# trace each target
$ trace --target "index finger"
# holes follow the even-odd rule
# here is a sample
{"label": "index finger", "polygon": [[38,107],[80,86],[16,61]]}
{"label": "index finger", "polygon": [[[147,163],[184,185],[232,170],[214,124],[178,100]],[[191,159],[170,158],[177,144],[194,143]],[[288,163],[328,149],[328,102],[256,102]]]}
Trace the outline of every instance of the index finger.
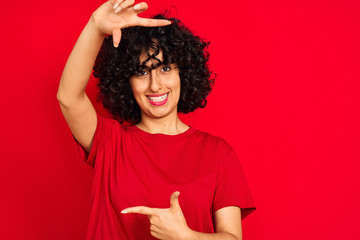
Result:
{"label": "index finger", "polygon": [[151,208],[144,206],[135,206],[137,207],[133,207],[127,208],[121,211],[121,213],[125,214],[128,213],[136,213],[146,215],[154,215],[156,214],[156,210],[155,208]]}
{"label": "index finger", "polygon": [[139,18],[139,26],[150,27],[164,26],[169,25],[172,23],[170,20],[162,19],[153,19],[143,18]]}

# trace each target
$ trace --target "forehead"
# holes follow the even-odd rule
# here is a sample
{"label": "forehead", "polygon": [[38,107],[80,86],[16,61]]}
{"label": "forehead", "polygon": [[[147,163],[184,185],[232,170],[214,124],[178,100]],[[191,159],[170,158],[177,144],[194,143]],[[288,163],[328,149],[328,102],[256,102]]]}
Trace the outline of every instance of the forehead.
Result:
{"label": "forehead", "polygon": [[144,65],[150,67],[154,67],[162,63],[163,59],[163,53],[161,49],[158,50],[156,49],[151,48],[147,51],[144,49],[139,57],[140,65]]}

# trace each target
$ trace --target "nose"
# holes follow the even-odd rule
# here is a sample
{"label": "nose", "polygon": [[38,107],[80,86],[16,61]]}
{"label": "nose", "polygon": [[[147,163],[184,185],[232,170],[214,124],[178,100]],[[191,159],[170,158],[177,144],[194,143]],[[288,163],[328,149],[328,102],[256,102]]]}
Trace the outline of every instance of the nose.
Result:
{"label": "nose", "polygon": [[153,70],[152,71],[150,75],[150,89],[154,92],[158,92],[162,87],[162,82],[160,77],[157,73],[157,71]]}

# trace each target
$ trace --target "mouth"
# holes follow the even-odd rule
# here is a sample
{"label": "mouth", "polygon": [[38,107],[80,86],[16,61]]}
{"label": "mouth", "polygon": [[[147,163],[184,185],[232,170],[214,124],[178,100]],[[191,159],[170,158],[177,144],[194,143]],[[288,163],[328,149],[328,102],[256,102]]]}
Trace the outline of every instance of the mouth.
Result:
{"label": "mouth", "polygon": [[169,92],[168,92],[164,94],[152,95],[146,95],[147,98],[151,104],[155,106],[159,106],[163,105],[167,102],[168,98]]}

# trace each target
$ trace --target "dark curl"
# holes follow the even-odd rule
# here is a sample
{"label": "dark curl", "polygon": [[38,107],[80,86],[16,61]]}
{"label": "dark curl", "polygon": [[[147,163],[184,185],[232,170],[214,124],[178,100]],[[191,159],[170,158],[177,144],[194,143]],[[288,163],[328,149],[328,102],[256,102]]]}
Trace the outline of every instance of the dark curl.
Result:
{"label": "dark curl", "polygon": [[212,77],[212,73],[209,69],[208,64],[209,54],[207,50],[209,43],[192,34],[190,30],[183,26],[180,20],[173,18],[167,18],[163,15],[158,14],[153,19],[168,19],[174,22],[170,25],[161,27],[142,27],[138,26],[122,29],[122,37],[118,48],[114,48],[113,44],[113,40],[111,35],[106,36],[100,50],[95,62],[93,75],[100,80],[97,86],[100,90],[97,96],[97,100],[102,102],[104,108],[108,109],[114,117],[121,122],[126,121],[130,123],[137,123],[141,121],[141,113],[140,108],[133,95],[130,85],[130,77],[134,75],[143,65],[139,59],[143,51],[149,53],[149,48],[160,49],[163,53],[163,64],[167,64],[176,63],[179,69],[179,73],[181,81],[181,91],[177,111],[183,113],[188,113],[193,111],[198,108],[204,108],[207,102],[206,98],[211,91],[215,80],[216,74]]}

